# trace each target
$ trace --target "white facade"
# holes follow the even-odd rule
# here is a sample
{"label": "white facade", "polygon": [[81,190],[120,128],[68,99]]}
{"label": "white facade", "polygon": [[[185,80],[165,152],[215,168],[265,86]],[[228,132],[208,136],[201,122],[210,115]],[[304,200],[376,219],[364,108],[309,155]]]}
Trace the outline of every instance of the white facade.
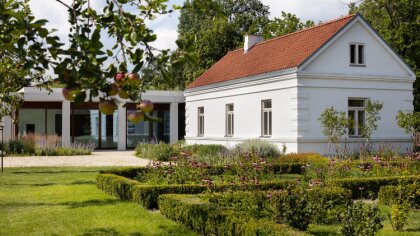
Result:
{"label": "white facade", "polygon": [[[398,111],[413,111],[413,100],[412,89],[415,75],[410,69],[366,23],[361,17],[358,16],[304,62],[296,68],[199,87],[186,90],[186,143],[214,143],[232,146],[246,139],[259,138],[278,144],[279,146],[286,145],[288,152],[318,152],[323,154],[328,153],[324,136],[318,118],[325,109],[332,106],[339,111],[348,111],[348,100],[354,98],[368,99],[383,102],[383,108],[380,112],[381,119],[378,124],[378,130],[373,133],[372,141],[378,144],[387,143],[399,148],[402,152],[411,147],[410,139],[396,123],[395,118]],[[262,122],[262,100],[272,100],[272,136],[263,137]],[[351,43],[359,43],[364,45],[364,66],[352,66],[349,62],[350,52],[349,48]],[[234,104],[234,136],[226,136],[226,104]],[[197,112],[199,107],[204,107],[204,135],[198,135],[198,116]],[[366,141],[360,138],[346,138],[345,142],[351,146]]]}
{"label": "white facade", "polygon": [[[25,102],[34,102],[42,105],[43,103],[47,104],[50,102],[61,103],[61,109],[52,109],[45,105],[44,109],[27,109],[23,108],[19,110],[19,124],[16,128],[10,117],[4,117],[4,136],[6,140],[16,138],[15,132],[20,136],[27,134],[25,128],[27,124],[33,125],[35,134],[55,134],[54,126],[54,122],[46,122],[46,120],[51,121],[55,119],[55,114],[59,114],[61,118],[61,138],[63,146],[67,146],[72,143],[71,132],[71,103],[63,98],[61,88],[54,88],[51,93],[45,90],[41,90],[37,88],[27,87],[18,92],[23,94]],[[186,102],[182,91],[159,91],[149,90],[142,94],[142,99],[152,101],[155,105],[164,104],[169,104],[169,112],[169,143],[177,142],[179,129],[178,122],[178,105]],[[117,150],[125,150],[127,146],[127,137],[130,136],[127,132],[127,120],[126,115],[127,111],[123,104],[132,102],[128,100],[124,100],[119,105],[112,118],[112,141],[117,144]],[[79,113],[90,114],[89,120],[91,129],[88,134],[90,137],[98,139],[99,129],[103,132],[107,129],[105,121],[98,127],[99,112],[93,114],[92,110],[81,110],[72,112],[75,116]],[[149,123],[141,122],[140,124],[136,124],[135,129],[142,126],[148,127]],[[100,102],[97,98],[92,102]],[[77,126],[84,124],[74,124]],[[155,126],[158,124],[152,124]]]}

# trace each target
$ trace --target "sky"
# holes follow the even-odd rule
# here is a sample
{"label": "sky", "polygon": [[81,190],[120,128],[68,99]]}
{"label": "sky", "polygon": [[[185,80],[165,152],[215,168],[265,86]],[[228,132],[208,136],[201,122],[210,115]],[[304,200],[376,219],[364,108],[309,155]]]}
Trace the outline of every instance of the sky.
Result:
{"label": "sky", "polygon": [[[346,3],[351,0],[261,0],[262,3],[270,7],[270,18],[279,17],[282,11],[293,13],[303,21],[312,20],[316,23],[333,19],[348,14]],[[32,11],[36,18],[40,18],[49,20],[48,27],[58,29],[56,33],[63,41],[67,41],[67,36],[69,31],[67,19],[68,15],[65,7],[54,0],[30,0],[30,4]],[[152,28],[157,35],[157,40],[151,45],[160,49],[176,49],[175,41],[177,38],[177,28],[179,13],[174,11],[174,13],[157,17],[154,21],[147,22],[148,27]],[[106,0],[91,0],[91,6],[99,11],[103,6]],[[169,0],[169,7],[174,4],[181,5],[184,0]],[[63,0],[63,1],[71,4],[72,0]],[[106,38],[104,40],[106,45]]]}

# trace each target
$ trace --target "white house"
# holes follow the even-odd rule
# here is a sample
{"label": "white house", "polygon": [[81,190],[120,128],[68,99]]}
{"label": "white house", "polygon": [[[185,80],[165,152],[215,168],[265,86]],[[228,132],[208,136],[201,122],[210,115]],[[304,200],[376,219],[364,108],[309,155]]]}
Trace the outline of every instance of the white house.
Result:
{"label": "white house", "polygon": [[350,146],[365,141],[359,136],[358,125],[365,122],[365,105],[367,99],[383,102],[383,108],[380,113],[381,119],[372,139],[373,143],[390,143],[403,151],[411,146],[409,137],[396,124],[395,118],[398,110],[413,111],[413,99],[412,90],[415,74],[405,63],[359,14],[347,16],[287,35],[265,41],[259,36],[246,35],[244,48],[230,52],[192,83],[185,92],[186,102],[186,143],[216,143],[231,146],[246,139],[259,138],[281,145],[286,145],[288,152],[313,152],[326,153],[326,142],[318,118],[325,109],[332,106],[337,110],[344,111],[355,120],[355,127],[349,131],[346,141]]}
{"label": "white house", "polygon": [[72,143],[95,142],[97,149],[114,149],[123,150],[135,148],[138,143],[143,143],[163,141],[163,142],[172,143],[184,138],[184,129],[185,99],[182,91],[146,91],[142,96],[143,99],[149,100],[154,103],[154,109],[152,115],[161,119],[161,122],[150,122],[144,121],[136,124],[132,123],[127,120],[127,113],[131,110],[136,110],[136,104],[129,100],[124,100],[119,104],[118,108],[113,115],[105,115],[100,113],[98,107],[99,99],[95,99],[91,102],[87,102],[79,104],[67,101],[63,97],[61,88],[53,88],[51,94],[46,90],[31,87],[27,87],[18,92],[23,94],[24,102],[16,114],[18,123],[14,125],[10,117],[4,117],[4,136],[6,140],[18,138],[30,133],[45,135],[55,135],[60,136],[64,147]]}

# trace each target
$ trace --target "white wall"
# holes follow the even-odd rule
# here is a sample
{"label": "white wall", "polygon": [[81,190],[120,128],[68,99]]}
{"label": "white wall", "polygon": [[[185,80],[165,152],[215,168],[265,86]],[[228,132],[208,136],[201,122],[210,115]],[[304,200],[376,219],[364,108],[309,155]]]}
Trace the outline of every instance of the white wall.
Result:
{"label": "white wall", "polygon": [[[209,93],[187,94],[186,99],[186,138],[187,143],[217,143],[232,146],[241,141],[252,138],[261,138],[261,100],[272,99],[272,136],[269,138],[262,138],[277,143],[280,147],[283,143],[288,146],[288,150],[292,151],[296,151],[296,137],[297,133],[294,127],[296,127],[296,96],[297,92],[296,85],[296,74],[291,75],[276,77],[272,82],[266,83],[262,80],[258,81],[254,84],[240,87],[227,89],[223,88],[218,91],[214,91]],[[234,137],[225,137],[225,114],[226,104],[234,104]],[[204,137],[198,137],[198,128],[197,109],[202,106],[204,107],[205,125]]]}
{"label": "white wall", "polygon": [[[411,73],[397,58],[387,46],[381,42],[365,24],[361,22],[356,22],[349,30],[345,32],[314,60],[304,68],[301,69],[302,72],[307,73],[332,74],[349,75],[353,76],[357,75],[379,77],[388,77],[399,78],[410,77]],[[349,47],[350,43],[364,43],[365,51],[365,61],[366,67],[350,66],[350,51]]]}
{"label": "white wall", "polygon": [[[304,93],[307,97],[305,103],[308,103],[306,112],[310,118],[304,122],[307,129],[299,132],[299,138],[300,142],[298,148],[299,152],[313,151],[325,153],[325,145],[321,142],[326,139],[322,133],[322,128],[317,119],[326,108],[332,106],[339,111],[348,112],[348,98],[365,98],[383,103],[383,108],[380,112],[381,119],[378,123],[378,130],[373,133],[372,137],[373,141],[380,143],[391,142],[399,144],[404,151],[408,147],[410,147],[409,138],[397,124],[395,118],[398,111],[402,110],[409,111],[413,109],[412,103],[413,101],[411,83],[400,83],[381,81],[371,81],[353,80],[350,78],[345,79],[343,78],[337,79],[307,78],[299,78],[299,93]],[[362,140],[354,139],[348,139],[347,142],[359,142]]]}

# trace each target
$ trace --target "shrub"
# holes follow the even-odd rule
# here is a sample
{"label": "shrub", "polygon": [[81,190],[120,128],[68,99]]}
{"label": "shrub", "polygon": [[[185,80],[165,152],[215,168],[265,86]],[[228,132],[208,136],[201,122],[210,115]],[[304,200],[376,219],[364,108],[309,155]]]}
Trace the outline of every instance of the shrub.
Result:
{"label": "shrub", "polygon": [[396,204],[392,204],[391,206],[390,213],[388,216],[391,223],[392,227],[394,230],[399,231],[403,230],[404,226],[406,225],[407,221],[409,215],[410,207],[408,202],[404,202],[402,203]]}
{"label": "shrub", "polygon": [[17,140],[10,140],[8,143],[8,151],[12,154],[24,154],[25,152],[24,148],[25,146],[23,140]]}
{"label": "shrub", "polygon": [[221,165],[234,162],[234,158],[229,155],[229,150],[225,146],[221,145],[211,144],[212,145],[196,144],[183,146],[174,144],[174,148],[178,148],[179,150],[178,152],[182,154],[192,158],[197,161],[204,162],[211,165]]}
{"label": "shrub", "polygon": [[351,236],[361,235],[368,236],[372,236],[376,233],[383,227],[381,214],[379,210],[376,206],[372,206],[365,204],[361,202],[356,203],[352,204],[346,210],[342,219],[342,226],[341,231],[342,235]]}
{"label": "shrub", "polygon": [[173,156],[177,156],[178,154],[174,148],[170,145],[162,142],[157,143],[159,144],[148,144],[142,143],[137,145],[135,152],[136,156],[157,161],[169,161]]}
{"label": "shrub", "polygon": [[351,200],[351,193],[347,190],[336,188],[318,188],[309,190],[300,189],[296,189],[272,191],[260,191],[244,192],[240,191],[220,193],[213,193],[209,195],[209,201],[225,208],[243,212],[247,215],[257,218],[266,218],[281,222],[287,223],[293,227],[300,229],[306,229],[311,222],[324,223],[337,223],[336,219],[341,209],[350,204]]}
{"label": "shrub", "polygon": [[278,221],[287,223],[293,227],[302,230],[306,230],[309,224],[313,222],[320,223],[337,223],[337,217],[341,209],[350,204],[351,200],[351,196],[350,192],[339,188],[328,188],[304,189],[299,188],[286,191],[278,191],[271,194],[270,204],[273,209],[273,214]]}
{"label": "shrub", "polygon": [[380,188],[378,195],[379,202],[383,204],[388,205],[397,204],[406,201],[410,204],[408,205],[418,208],[420,205],[420,185],[417,181],[413,184],[406,185],[390,186],[384,186]]}
{"label": "shrub", "polygon": [[352,178],[331,180],[330,184],[333,185],[351,190],[352,194],[352,198],[356,199],[365,197],[376,198],[379,191],[381,187],[388,185],[397,185],[401,183],[404,184],[416,182],[420,181],[420,175],[413,175],[409,176],[385,177],[358,178]]}
{"label": "shrub", "polygon": [[121,199],[132,199],[132,189],[133,187],[137,182],[124,177],[111,174],[98,174],[96,180],[96,185],[98,188],[111,195],[117,197]]}
{"label": "shrub", "polygon": [[279,155],[279,151],[277,146],[274,144],[264,140],[256,139],[250,139],[242,142],[235,146],[233,152],[238,155],[243,155],[252,156],[254,155],[263,158],[271,157],[275,157]]}
{"label": "shrub", "polygon": [[279,157],[279,162],[282,163],[294,163],[307,164],[317,162],[328,164],[328,158],[325,157],[317,153],[292,153],[284,155],[283,155]]}
{"label": "shrub", "polygon": [[274,222],[262,219],[256,220],[239,212],[225,209],[216,204],[210,203],[201,196],[199,195],[178,195],[168,194],[159,197],[159,207],[162,214],[171,219],[181,223],[203,235],[260,235],[264,236],[273,235],[289,235],[286,227],[279,225]]}
{"label": "shrub", "polygon": [[294,182],[288,181],[280,181],[274,182],[268,182],[262,183],[258,185],[252,184],[217,184],[212,186],[196,184],[172,185],[152,185],[138,184],[134,186],[132,191],[133,197],[133,201],[136,202],[149,209],[158,207],[157,202],[159,196],[165,194],[194,194],[201,193],[205,191],[210,190],[216,192],[223,192],[229,190],[244,190],[255,190],[284,189],[294,184]]}
{"label": "shrub", "polygon": [[21,154],[43,156],[62,156],[85,155],[90,155],[95,148],[95,143],[88,143],[84,144],[78,143],[74,143],[69,147],[61,147],[61,137],[54,135],[41,135],[29,134],[19,139],[9,141],[9,153],[21,155]]}

